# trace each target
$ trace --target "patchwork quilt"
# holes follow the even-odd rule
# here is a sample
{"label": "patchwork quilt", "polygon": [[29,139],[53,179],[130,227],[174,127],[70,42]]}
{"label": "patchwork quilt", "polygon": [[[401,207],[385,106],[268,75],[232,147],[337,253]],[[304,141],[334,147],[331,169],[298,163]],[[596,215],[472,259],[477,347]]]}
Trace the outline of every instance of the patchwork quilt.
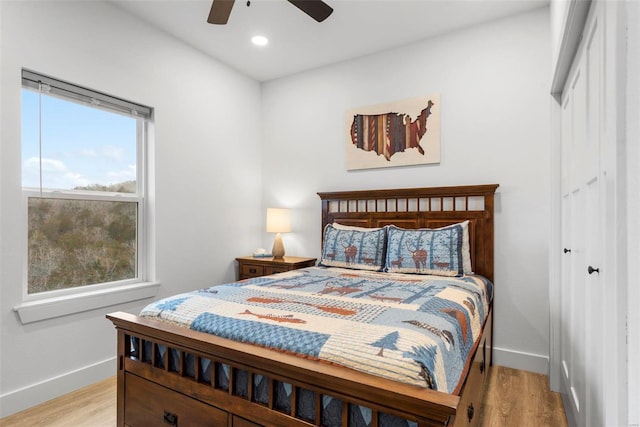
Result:
{"label": "patchwork quilt", "polygon": [[450,393],[458,393],[471,351],[479,338],[492,298],[493,284],[482,276],[448,277],[377,272],[321,267],[312,267],[304,269],[215,286],[159,300],[145,307],[139,314],[143,317],[159,319],[195,330],[343,366],[400,382]]}

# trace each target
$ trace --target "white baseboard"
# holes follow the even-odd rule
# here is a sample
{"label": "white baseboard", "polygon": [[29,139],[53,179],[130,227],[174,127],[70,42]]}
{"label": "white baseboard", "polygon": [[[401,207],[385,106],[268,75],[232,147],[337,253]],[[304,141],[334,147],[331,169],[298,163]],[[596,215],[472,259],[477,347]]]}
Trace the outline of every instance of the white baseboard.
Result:
{"label": "white baseboard", "polygon": [[94,383],[103,380],[116,374],[116,358],[114,357],[103,361],[90,365],[84,367],[20,389],[9,392],[0,396],[0,418],[2,418],[70,392]]}
{"label": "white baseboard", "polygon": [[493,364],[542,374],[547,375],[549,374],[549,357],[547,356],[527,353],[508,349],[493,347]]}

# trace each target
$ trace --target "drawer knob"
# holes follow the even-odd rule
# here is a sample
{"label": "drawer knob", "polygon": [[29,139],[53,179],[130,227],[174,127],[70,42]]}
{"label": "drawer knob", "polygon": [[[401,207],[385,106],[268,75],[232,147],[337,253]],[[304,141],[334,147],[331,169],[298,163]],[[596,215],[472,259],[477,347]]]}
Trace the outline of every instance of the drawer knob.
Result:
{"label": "drawer knob", "polygon": [[589,275],[593,274],[595,272],[599,273],[599,268],[593,268],[592,266],[588,266],[588,268],[587,270]]}
{"label": "drawer knob", "polygon": [[253,268],[252,267],[249,271],[251,272],[249,273],[255,274],[257,271],[257,269]]}
{"label": "drawer knob", "polygon": [[177,426],[178,420],[178,416],[175,414],[171,413],[167,411],[164,411],[164,422],[169,425],[173,426]]}
{"label": "drawer knob", "polygon": [[468,420],[470,423],[473,418],[474,414],[475,411],[472,403],[468,406],[467,411]]}
{"label": "drawer knob", "polygon": [[564,249],[564,253],[567,254],[565,253],[570,253],[571,251],[571,249],[565,248]]}

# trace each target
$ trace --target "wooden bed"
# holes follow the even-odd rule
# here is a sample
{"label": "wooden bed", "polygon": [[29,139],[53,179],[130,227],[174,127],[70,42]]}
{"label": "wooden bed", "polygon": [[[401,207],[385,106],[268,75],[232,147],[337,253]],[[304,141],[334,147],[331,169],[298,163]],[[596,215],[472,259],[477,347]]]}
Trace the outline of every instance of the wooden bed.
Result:
{"label": "wooden bed", "polygon": [[[422,427],[476,425],[484,391],[487,368],[491,365],[492,343],[492,310],[490,310],[480,338],[474,348],[464,384],[458,396],[399,383],[352,370],[225,339],[121,312],[106,316],[116,325],[118,362],[117,379],[117,426],[189,426],[200,425],[238,427],[265,426],[322,426],[320,411],[323,395],[342,400],[342,427],[349,427],[349,412],[352,405],[370,409],[372,427],[384,427],[386,414],[404,420],[402,425]],[[439,227],[468,220],[473,271],[493,281],[493,237],[494,193],[498,185],[468,186],[318,193],[322,201],[322,228],[331,222],[368,227],[395,224],[404,228]],[[298,393],[314,393],[316,417],[311,422],[297,417]],[[274,388],[275,383],[291,385],[291,401],[286,412],[277,406]],[[268,378],[268,402],[256,402],[253,386],[255,377]],[[200,369],[186,370],[186,360],[195,361],[195,367],[204,359],[211,361],[211,375],[206,380]],[[230,372],[228,386],[218,384],[215,373],[218,367],[225,367]],[[131,346],[132,338],[143,344],[136,353]]]}

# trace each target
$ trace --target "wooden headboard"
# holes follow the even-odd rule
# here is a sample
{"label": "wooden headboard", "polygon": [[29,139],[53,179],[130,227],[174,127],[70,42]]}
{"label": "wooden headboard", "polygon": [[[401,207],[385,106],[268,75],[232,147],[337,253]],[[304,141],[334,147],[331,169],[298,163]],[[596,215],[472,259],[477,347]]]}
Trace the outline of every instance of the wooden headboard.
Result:
{"label": "wooden headboard", "polygon": [[469,220],[470,251],[473,271],[484,276],[493,282],[494,278],[494,194],[499,184],[483,185],[396,189],[330,192],[318,192],[322,202],[322,231],[326,224],[336,222],[346,225],[365,227],[379,227],[391,224],[404,228],[437,228],[464,221]]}

